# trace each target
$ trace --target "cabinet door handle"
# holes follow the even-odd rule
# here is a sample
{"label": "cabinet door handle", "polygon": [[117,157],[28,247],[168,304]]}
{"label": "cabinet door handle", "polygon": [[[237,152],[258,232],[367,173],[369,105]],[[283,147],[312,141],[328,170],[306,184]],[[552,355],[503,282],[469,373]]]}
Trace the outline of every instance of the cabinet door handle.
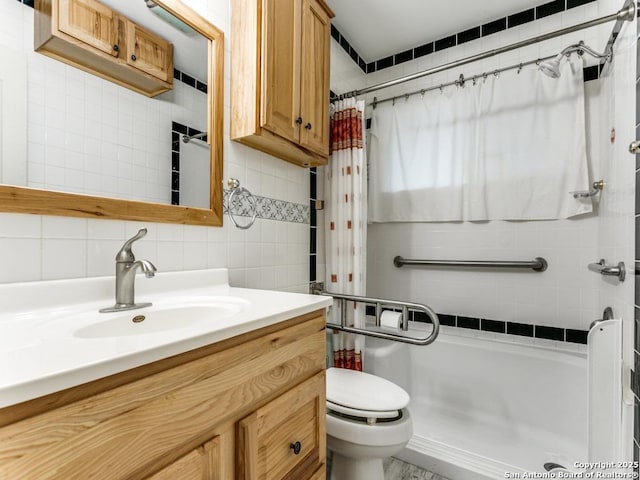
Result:
{"label": "cabinet door handle", "polygon": [[136,55],[131,54],[133,55],[131,55],[131,60],[134,61],[138,60],[137,59]]}
{"label": "cabinet door handle", "polygon": [[307,123],[304,128],[308,130],[311,130],[312,126],[311,123]]}
{"label": "cabinet door handle", "polygon": [[301,125],[303,121],[302,117],[298,117],[295,122],[297,125]]}
{"label": "cabinet door handle", "polygon": [[294,454],[297,455],[300,453],[301,449],[301,443],[298,441],[294,442],[296,443],[291,443],[289,447],[292,449]]}
{"label": "cabinet door handle", "polygon": [[119,50],[119,46],[116,44],[113,45],[113,50],[116,52],[120,51]]}

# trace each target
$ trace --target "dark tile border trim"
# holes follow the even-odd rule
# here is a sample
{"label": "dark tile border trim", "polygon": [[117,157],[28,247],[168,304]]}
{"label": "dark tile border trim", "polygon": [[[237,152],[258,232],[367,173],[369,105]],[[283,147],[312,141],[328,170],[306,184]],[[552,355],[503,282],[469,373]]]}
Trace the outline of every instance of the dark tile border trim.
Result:
{"label": "dark tile border trim", "polygon": [[333,25],[331,25],[331,35],[361,69],[365,73],[370,73],[399,64],[448,48],[515,27],[592,2],[597,0],[555,0],[532,8],[493,20],[489,22],[416,47],[393,55],[366,63],[340,31]]}
{"label": "dark tile border trim", "polygon": [[180,81],[186,85],[196,89],[202,93],[207,94],[208,88],[207,84],[200,81],[188,74],[179,70],[174,68],[174,72],[173,76],[176,80]]}
{"label": "dark tile border trim", "polygon": [[[551,326],[527,324],[488,319],[476,317],[460,316],[444,314],[438,314],[439,319],[442,326],[461,328],[503,334],[515,335],[524,337],[546,339],[569,343],[580,344],[587,345],[588,330],[565,329]],[[409,310],[410,320],[417,322],[428,323],[432,323],[424,312]],[[366,315],[375,316],[375,307],[372,305],[366,305]]]}
{"label": "dark tile border trim", "polygon": [[[182,135],[196,135],[203,132],[172,120],[171,143],[171,155],[172,159],[171,178],[171,205],[180,205],[180,146],[182,142]],[[206,141],[206,136],[202,139]]]}

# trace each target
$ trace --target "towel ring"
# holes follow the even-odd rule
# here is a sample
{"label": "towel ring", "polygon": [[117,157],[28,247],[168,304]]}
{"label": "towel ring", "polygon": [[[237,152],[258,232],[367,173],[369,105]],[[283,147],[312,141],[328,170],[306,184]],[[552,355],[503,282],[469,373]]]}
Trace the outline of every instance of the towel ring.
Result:
{"label": "towel ring", "polygon": [[[251,192],[244,187],[240,187],[240,181],[234,178],[228,178],[227,184],[231,192],[228,199],[228,210],[229,216],[235,226],[240,229],[248,229],[254,224],[257,214],[257,201]],[[253,212],[249,221],[247,224],[239,224],[236,220],[232,212],[232,208],[234,197],[238,194],[243,194],[243,193],[247,195],[249,200],[250,205]]]}

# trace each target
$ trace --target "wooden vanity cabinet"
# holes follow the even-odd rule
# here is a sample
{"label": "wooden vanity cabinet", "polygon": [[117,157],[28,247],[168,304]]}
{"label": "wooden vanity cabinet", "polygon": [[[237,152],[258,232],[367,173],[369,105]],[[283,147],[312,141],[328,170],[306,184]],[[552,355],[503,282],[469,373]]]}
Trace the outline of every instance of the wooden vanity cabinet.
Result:
{"label": "wooden vanity cabinet", "polygon": [[102,480],[205,480],[258,479],[316,480],[325,478],[325,327],[324,309],[287,321],[76,387],[12,406],[0,409],[0,480],[58,480],[98,478]]}
{"label": "wooden vanity cabinet", "polygon": [[329,80],[330,20],[334,15],[322,0],[232,0],[231,108],[231,137],[235,140],[301,166],[314,166],[326,164],[329,152]]}
{"label": "wooden vanity cabinet", "polygon": [[172,44],[96,0],[35,0],[35,32],[34,47],[36,51],[145,95],[154,96],[171,89],[173,84],[173,48]]}

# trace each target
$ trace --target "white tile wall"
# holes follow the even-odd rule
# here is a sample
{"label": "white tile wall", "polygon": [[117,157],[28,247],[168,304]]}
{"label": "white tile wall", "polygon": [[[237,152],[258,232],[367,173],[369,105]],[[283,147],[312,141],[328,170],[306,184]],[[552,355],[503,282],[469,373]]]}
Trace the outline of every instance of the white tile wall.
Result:
{"label": "white tile wall", "polygon": [[[622,87],[609,82],[587,82],[588,147],[594,180],[604,178],[607,183],[598,214],[572,220],[536,222],[447,223],[370,225],[368,232],[368,294],[428,303],[439,312],[567,328],[587,329],[592,320],[600,317],[605,306],[613,303],[620,306],[620,314],[632,321],[632,281],[619,285],[587,271],[587,264],[603,257],[612,263],[624,259],[632,276],[634,175],[632,162],[608,143],[610,128],[616,123],[627,122],[611,105],[624,97]],[[611,0],[600,0],[562,13],[367,75],[357,75],[355,65],[337,43],[332,40],[332,88],[339,93],[382,82],[599,16],[615,12],[621,6]],[[606,24],[455,69],[367,95],[368,104],[375,96],[382,98],[455,80],[461,72],[467,77],[497,68],[557,53],[564,47],[581,39],[597,50],[603,50],[613,24]],[[453,270],[394,268],[391,262],[395,255],[416,258],[522,260],[543,256],[549,261],[549,269],[545,273],[513,272],[486,272]]]}
{"label": "white tile wall", "polygon": [[[204,227],[0,213],[0,282],[28,281],[114,274],[114,256],[124,240],[145,225],[150,233],[134,246],[137,257],[150,259],[162,271],[228,267],[232,285],[306,292],[309,274],[308,259],[308,225],[257,219],[254,226],[247,231],[237,230],[227,218],[223,227]],[[172,108],[169,102],[149,102],[146,98],[33,52],[32,10],[16,1],[0,2],[0,45],[7,45],[28,54],[30,140],[29,147],[30,173],[44,182],[51,175],[61,186],[67,182],[76,165],[83,161],[93,175],[85,174],[86,185],[96,186],[105,183],[112,192],[142,187],[136,180],[126,183],[113,180],[118,174],[135,175],[137,155],[146,121],[157,126],[156,117]],[[229,1],[203,0],[184,1],[225,32],[224,178],[233,175],[255,194],[303,204],[308,204],[309,192],[308,171],[229,140],[229,111],[230,10]],[[101,127],[80,129],[78,117],[84,115],[85,123]],[[157,142],[152,132],[147,132],[146,144]],[[188,113],[178,109],[170,113],[179,116]],[[162,139],[168,152],[170,139]],[[115,108],[107,96],[117,99]],[[42,166],[48,159],[52,161],[43,171]],[[69,127],[65,134],[61,124]]]}

